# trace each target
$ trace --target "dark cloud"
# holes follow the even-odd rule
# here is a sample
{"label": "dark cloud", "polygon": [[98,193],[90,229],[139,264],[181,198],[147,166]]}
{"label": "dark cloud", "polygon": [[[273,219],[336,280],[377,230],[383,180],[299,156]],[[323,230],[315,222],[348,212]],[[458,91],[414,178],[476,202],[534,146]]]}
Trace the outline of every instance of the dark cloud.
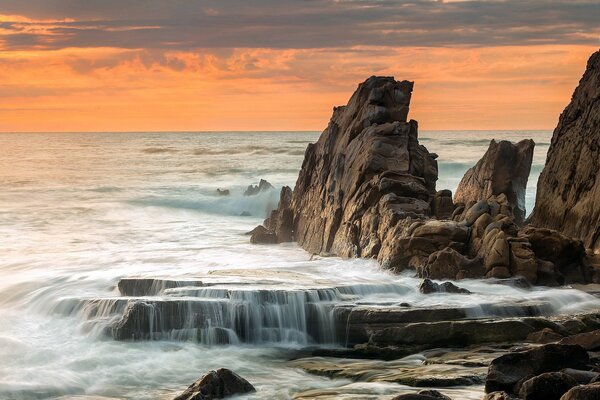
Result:
{"label": "dark cloud", "polygon": [[0,39],[4,49],[91,47],[106,46],[133,49],[162,49],[185,50],[201,48],[331,48],[366,45],[371,46],[492,46],[538,44],[596,44],[599,38],[600,2],[596,0],[559,2],[551,0],[479,0],[456,2],[421,0],[398,1],[386,0],[263,0],[259,1],[235,0],[226,1],[166,0],[1,0],[0,14],[22,15],[37,20],[75,20],[71,22],[3,22],[0,28],[14,34],[5,34]]}

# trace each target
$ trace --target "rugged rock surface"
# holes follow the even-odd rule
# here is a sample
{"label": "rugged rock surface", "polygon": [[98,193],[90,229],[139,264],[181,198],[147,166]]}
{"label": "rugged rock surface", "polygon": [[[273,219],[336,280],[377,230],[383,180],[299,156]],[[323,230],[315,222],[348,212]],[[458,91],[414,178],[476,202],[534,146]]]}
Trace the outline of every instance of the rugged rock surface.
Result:
{"label": "rugged rock surface", "polygon": [[558,371],[565,368],[586,369],[589,359],[588,353],[582,347],[575,345],[566,345],[548,344],[531,350],[509,353],[499,357],[491,362],[485,384],[486,392],[505,391],[512,394],[516,384],[526,378],[536,376],[543,373],[548,372]]}
{"label": "rugged rock surface", "polygon": [[560,398],[560,400],[600,400],[600,384],[590,384],[592,385],[578,386],[571,389]]}
{"label": "rugged rock surface", "polygon": [[459,287],[450,282],[444,282],[440,284],[434,282],[429,279],[424,279],[419,288],[419,291],[424,294],[439,293],[445,293],[468,294],[472,294],[469,290]]}
{"label": "rugged rock surface", "polygon": [[492,140],[485,154],[476,165],[467,171],[459,184],[454,197],[454,202],[458,205],[465,205],[466,209],[481,200],[486,200],[493,196],[504,194],[513,210],[517,224],[522,223],[526,215],[525,204],[525,192],[533,158],[534,142],[529,139],[516,144],[503,140],[498,142]]}
{"label": "rugged rock surface", "polygon": [[243,196],[253,196],[266,191],[274,189],[272,185],[267,181],[263,179],[261,179],[258,185],[249,185],[245,191]]}
{"label": "rugged rock surface", "polygon": [[587,64],[587,68],[574,93],[570,103],[561,114],[558,125],[554,131],[545,166],[539,179],[535,207],[530,220],[532,225],[558,230],[568,236],[582,239],[585,247],[600,251],[600,188],[598,162],[600,155],[600,50],[592,55]]}
{"label": "rugged rock surface", "polygon": [[524,381],[520,386],[519,393],[519,397],[524,400],[558,400],[570,389],[578,385],[577,381],[567,374],[560,372],[547,372]]}
{"label": "rugged rock surface", "polygon": [[210,371],[187,388],[181,395],[177,396],[174,400],[204,400],[221,399],[240,394],[255,392],[255,388],[246,380],[234,372],[228,369],[222,368],[215,371]]}

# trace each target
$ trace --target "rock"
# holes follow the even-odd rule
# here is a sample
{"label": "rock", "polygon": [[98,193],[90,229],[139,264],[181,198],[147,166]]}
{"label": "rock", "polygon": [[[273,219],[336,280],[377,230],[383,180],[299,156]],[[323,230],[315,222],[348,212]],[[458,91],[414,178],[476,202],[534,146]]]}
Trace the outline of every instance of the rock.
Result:
{"label": "rock", "polygon": [[482,400],[515,400],[516,398],[503,391],[497,391],[495,392],[489,393],[484,396]]}
{"label": "rock", "polygon": [[560,371],[570,376],[574,379],[580,384],[587,384],[600,377],[600,373],[591,371],[580,370],[569,368],[567,368]]}
{"label": "rock", "polygon": [[249,185],[245,191],[243,196],[253,196],[266,191],[274,189],[273,188],[273,186],[267,181],[263,179],[261,179],[258,185]]}
{"label": "rock", "polygon": [[561,372],[547,372],[524,381],[519,390],[519,396],[524,400],[558,400],[571,388],[578,385],[577,381],[570,376]]}
{"label": "rock", "polygon": [[598,144],[600,139],[600,50],[590,57],[584,74],[573,94],[570,104],[564,110],[554,131],[545,166],[539,178],[535,206],[529,221],[532,225],[557,230],[568,236],[581,239],[586,248],[600,250],[600,188],[597,162],[600,158],[600,148]]}
{"label": "rock", "polygon": [[422,390],[415,394],[403,394],[395,397],[391,400],[452,400],[451,398],[435,390]]}
{"label": "rock", "polygon": [[572,336],[567,337],[563,339],[559,342],[560,344],[571,345],[578,345],[589,351],[596,351],[600,350],[600,330],[595,330],[590,332],[577,334]]}
{"label": "rock", "polygon": [[230,194],[230,190],[227,189],[223,190],[219,189],[221,188],[217,188],[217,194],[220,196],[229,196]]}
{"label": "rock", "polygon": [[436,283],[429,279],[424,279],[419,288],[419,291],[424,294],[439,293],[449,293],[472,294],[469,290],[459,287],[450,282],[444,282],[440,284]]}
{"label": "rock", "polygon": [[187,388],[181,395],[177,396],[174,400],[202,400],[223,399],[231,396],[248,393],[255,392],[255,388],[246,380],[234,372],[228,369],[221,368],[219,369],[210,371]]}
{"label": "rock", "polygon": [[510,271],[513,276],[519,276],[523,277],[528,281],[533,284],[537,283],[538,263],[535,252],[532,250],[532,246],[528,240],[521,238],[510,238],[508,241],[510,249]]}
{"label": "rock", "polygon": [[433,279],[456,279],[475,278],[483,276],[485,272],[481,260],[477,259],[470,259],[449,247],[448,247],[430,254],[423,269],[422,276]]}
{"label": "rock", "polygon": [[277,237],[276,233],[268,229],[261,225],[258,226],[251,231],[251,235],[250,242],[253,244],[274,244],[278,243]]}
{"label": "rock", "polygon": [[[293,238],[310,253],[351,257],[385,258],[387,267],[395,269],[394,257],[381,255],[381,250],[395,248],[398,240],[411,240],[401,233],[414,222],[432,215],[431,207],[436,193],[437,167],[436,156],[419,144],[416,121],[406,122],[413,85],[406,81],[399,82],[390,77],[372,77],[361,84],[345,106],[335,108],[330,123],[316,143],[309,145],[289,205],[293,215]],[[411,256],[406,259],[400,268],[406,268]],[[427,257],[432,251],[419,251]]]}
{"label": "rock", "polygon": [[270,216],[264,222],[265,226],[276,234],[278,243],[289,242],[294,239],[294,233],[293,229],[294,219],[294,213],[291,207],[292,195],[292,191],[290,187],[284,186],[280,193],[280,198],[278,208],[272,211]]}
{"label": "rock", "polygon": [[539,331],[534,332],[527,336],[527,341],[536,343],[543,344],[557,342],[564,337],[556,332],[549,328],[545,328]]}
{"label": "rock", "polygon": [[437,219],[442,220],[447,219],[451,219],[455,208],[452,198],[452,192],[449,190],[441,190],[436,193],[431,204],[431,209],[432,213]]}
{"label": "rock", "polygon": [[534,144],[533,140],[524,140],[516,144],[503,140],[498,142],[492,140],[487,151],[474,167],[468,170],[459,184],[454,197],[454,203],[471,204],[482,200],[484,201],[494,195],[505,194],[512,209],[517,223],[522,223],[525,217],[525,193],[533,156]]}
{"label": "rock", "polygon": [[560,400],[600,400],[600,385],[596,384],[590,384],[592,385],[578,386],[571,389],[560,398]]}
{"label": "rock", "polygon": [[536,348],[520,352],[515,352],[503,355],[492,361],[489,367],[485,386],[486,392],[503,391],[511,393],[516,383],[529,376],[535,376],[547,372],[558,371],[565,368],[585,369],[589,361],[589,357],[586,351],[582,347],[575,345],[569,345],[549,344]]}

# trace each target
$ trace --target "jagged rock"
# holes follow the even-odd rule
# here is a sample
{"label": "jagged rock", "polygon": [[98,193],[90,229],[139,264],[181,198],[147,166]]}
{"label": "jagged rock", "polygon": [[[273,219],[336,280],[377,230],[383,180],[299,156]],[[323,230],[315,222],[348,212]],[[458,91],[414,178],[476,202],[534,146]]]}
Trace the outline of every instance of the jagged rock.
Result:
{"label": "jagged rock", "polygon": [[567,337],[563,339],[559,342],[561,344],[578,345],[589,351],[596,351],[600,350],[600,330],[595,330],[590,332],[582,333]]}
{"label": "jagged rock", "polygon": [[432,213],[436,218],[440,220],[447,219],[451,219],[452,216],[455,209],[455,206],[452,199],[452,191],[445,189],[447,190],[441,190],[436,193],[432,201],[431,206]]}
{"label": "jagged rock", "polygon": [[177,396],[174,400],[202,400],[223,399],[231,396],[254,392],[257,390],[248,381],[229,369],[221,368],[219,369],[210,371],[187,388],[181,395]]}
{"label": "jagged rock", "polygon": [[266,191],[274,189],[272,185],[267,181],[263,179],[261,179],[258,185],[249,185],[245,191],[243,196],[253,196]]}
{"label": "jagged rock", "polygon": [[217,190],[217,194],[220,196],[229,196],[230,194],[230,190],[226,189],[222,190],[219,188]]}
{"label": "jagged rock", "polygon": [[251,236],[249,241],[254,244],[274,244],[278,243],[277,236],[275,232],[268,229],[261,225],[259,225],[250,232]]}
{"label": "jagged rock", "polygon": [[471,259],[448,247],[431,254],[428,258],[421,275],[428,278],[435,279],[454,279],[477,278],[485,275],[485,270],[480,259]]}
{"label": "jagged rock", "polygon": [[582,386],[577,386],[571,389],[560,398],[560,400],[600,400],[600,384],[592,384],[588,385]]}
{"label": "jagged rock", "polygon": [[570,389],[578,385],[577,381],[567,374],[560,372],[549,372],[538,375],[523,382],[519,390],[519,397],[524,400],[558,400]]}
{"label": "jagged rock", "polygon": [[600,51],[596,51],[590,58],[587,64],[587,69],[574,92],[570,103],[561,114],[558,125],[554,131],[545,166],[539,178],[535,207],[529,222],[535,226],[556,229],[568,236],[581,239],[586,248],[600,250],[600,188],[598,162],[600,158],[600,65]]}
{"label": "jagged rock", "polygon": [[294,214],[291,207],[292,195],[292,191],[290,187],[284,186],[280,193],[280,198],[278,208],[272,211],[270,216],[264,222],[265,227],[276,234],[278,244],[279,243],[288,242],[294,239],[293,227],[294,219]]}
{"label": "jagged rock", "polygon": [[586,351],[581,346],[571,345],[548,344],[534,349],[520,352],[514,352],[503,355],[493,360],[489,367],[485,386],[486,392],[503,391],[512,393],[515,385],[524,378],[531,376],[535,376],[547,372],[558,371],[565,368],[585,369],[589,361],[589,357]]}
{"label": "jagged rock", "polygon": [[451,293],[468,294],[472,294],[469,290],[459,287],[450,282],[444,282],[440,284],[436,283],[429,279],[424,279],[419,288],[419,291],[424,294],[439,293]]}
{"label": "jagged rock", "polygon": [[454,202],[464,204],[468,206],[482,200],[484,201],[493,196],[505,194],[513,209],[516,221],[519,224],[523,222],[525,215],[525,193],[533,156],[534,144],[533,140],[524,140],[516,144],[503,140],[498,142],[492,140],[487,151],[474,167],[468,170],[459,184],[454,197]]}

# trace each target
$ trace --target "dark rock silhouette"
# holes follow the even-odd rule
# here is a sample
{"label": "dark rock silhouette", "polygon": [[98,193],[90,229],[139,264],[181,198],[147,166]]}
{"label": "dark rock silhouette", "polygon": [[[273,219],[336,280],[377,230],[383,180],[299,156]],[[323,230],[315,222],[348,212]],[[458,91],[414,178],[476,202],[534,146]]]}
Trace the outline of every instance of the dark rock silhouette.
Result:
{"label": "dark rock silhouette", "polygon": [[232,396],[247,393],[256,392],[255,388],[246,380],[234,372],[228,369],[221,368],[215,371],[210,371],[187,388],[181,395],[177,396],[174,400],[202,400],[223,399]]}
{"label": "dark rock silhouette", "polygon": [[554,131],[545,166],[539,178],[535,207],[530,220],[532,225],[557,230],[568,236],[581,239],[585,247],[600,251],[600,184],[599,180],[600,144],[600,50],[592,55],[587,64],[587,69],[574,92],[570,103],[561,114],[558,125]]}
{"label": "dark rock silhouette", "polygon": [[267,181],[263,179],[261,179],[258,185],[249,185],[245,191],[243,196],[253,196],[258,194],[275,188]]}

